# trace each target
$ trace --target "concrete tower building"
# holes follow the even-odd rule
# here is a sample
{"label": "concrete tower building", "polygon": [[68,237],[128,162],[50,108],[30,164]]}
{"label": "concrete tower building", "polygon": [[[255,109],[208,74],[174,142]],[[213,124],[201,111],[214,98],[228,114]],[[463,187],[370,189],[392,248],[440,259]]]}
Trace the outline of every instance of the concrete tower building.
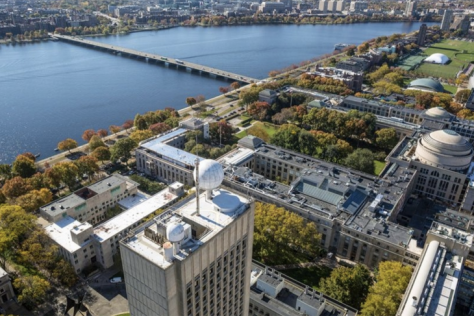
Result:
{"label": "concrete tower building", "polygon": [[[130,311],[132,316],[240,315],[248,316],[254,216],[254,202],[228,190],[218,188],[225,177],[220,163],[210,160],[204,160],[196,164],[194,175],[196,182],[196,196],[191,196],[130,233],[121,243],[121,252]],[[201,194],[200,189],[206,190]]]}
{"label": "concrete tower building", "polygon": [[424,45],[426,38],[427,26],[426,24],[422,24],[420,27],[417,39],[417,42],[416,42],[418,46],[424,46]]}
{"label": "concrete tower building", "polygon": [[405,15],[405,16],[409,17],[413,17],[415,15],[416,9],[416,1],[414,0],[409,0],[406,2]]}
{"label": "concrete tower building", "polygon": [[443,31],[449,31],[452,18],[453,14],[454,13],[450,10],[446,10],[444,13],[440,28]]}

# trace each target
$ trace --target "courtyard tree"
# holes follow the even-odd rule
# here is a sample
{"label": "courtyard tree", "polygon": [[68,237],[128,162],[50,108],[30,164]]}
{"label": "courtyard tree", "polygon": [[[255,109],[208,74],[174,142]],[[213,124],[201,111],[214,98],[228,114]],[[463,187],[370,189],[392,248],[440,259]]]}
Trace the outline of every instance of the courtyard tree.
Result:
{"label": "courtyard tree", "polygon": [[15,204],[23,208],[26,212],[31,213],[33,212],[43,205],[47,204],[52,201],[52,194],[50,190],[45,188],[38,190],[33,190],[15,199]]}
{"label": "courtyard tree", "polygon": [[321,280],[319,287],[321,292],[345,304],[347,304],[355,308],[360,309],[361,304],[364,302],[368,294],[370,286],[374,283],[369,270],[364,265],[358,264],[354,268],[342,266],[338,267],[332,271],[330,276]]}
{"label": "courtyard tree", "polygon": [[253,257],[268,264],[274,264],[287,263],[294,260],[294,251],[298,252],[312,258],[318,255],[320,250],[320,236],[317,232],[315,224],[307,221],[303,218],[294,213],[288,211],[283,208],[279,208],[272,204],[256,202],[255,207],[255,222],[253,252]]}
{"label": "courtyard tree", "polygon": [[38,276],[34,275],[27,275],[25,276],[21,276],[14,280],[13,284],[14,288],[18,291],[18,299],[19,303],[24,304],[32,308],[37,306],[43,303],[50,288],[50,283],[42,278]]}
{"label": "courtyard tree", "polygon": [[388,316],[395,315],[400,304],[403,296],[412,274],[412,267],[404,265],[400,262],[390,261],[380,262],[377,272],[375,276],[376,282],[370,289],[367,298],[362,306],[361,313],[362,316]]}
{"label": "courtyard tree", "polygon": [[455,96],[456,101],[460,103],[465,103],[468,99],[471,93],[471,90],[467,89],[463,89],[458,91]]}
{"label": "courtyard tree", "polygon": [[71,150],[78,147],[78,142],[70,138],[68,138],[58,143],[57,148],[62,151],[66,151],[67,150],[70,154],[71,152]]}
{"label": "courtyard tree", "polygon": [[269,104],[265,102],[256,101],[249,104],[247,110],[248,114],[252,116],[254,119],[263,120],[267,117],[271,108]]}
{"label": "courtyard tree", "polygon": [[392,149],[398,142],[398,137],[394,128],[383,128],[381,129],[376,131],[376,144],[382,148],[388,149]]}
{"label": "courtyard tree", "polygon": [[226,120],[222,120],[218,122],[209,123],[209,133],[211,140],[221,143],[229,143],[232,139],[233,135],[233,131],[232,127]]}
{"label": "courtyard tree", "polygon": [[374,155],[370,150],[366,149],[356,149],[354,152],[347,156],[347,157],[344,161],[345,165],[353,169],[365,172],[370,174],[374,174],[375,170],[374,159]]}

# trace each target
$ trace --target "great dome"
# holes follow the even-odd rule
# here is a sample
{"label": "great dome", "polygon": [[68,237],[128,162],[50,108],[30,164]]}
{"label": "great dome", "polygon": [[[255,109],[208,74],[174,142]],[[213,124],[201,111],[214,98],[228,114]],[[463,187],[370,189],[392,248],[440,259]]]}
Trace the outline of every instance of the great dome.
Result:
{"label": "great dome", "polygon": [[446,64],[450,60],[446,55],[439,53],[434,53],[424,60],[426,62],[428,62],[438,64]]}
{"label": "great dome", "polygon": [[[218,188],[221,184],[224,178],[224,173],[221,165],[216,161],[208,159],[204,159],[199,164],[199,188],[206,190],[212,190]],[[195,168],[194,173],[194,180],[196,181],[197,177]]]}
{"label": "great dome", "polygon": [[425,134],[419,139],[415,154],[420,161],[426,164],[452,170],[461,170],[465,169],[469,166],[473,156],[473,147],[467,140],[452,130],[440,130]]}
{"label": "great dome", "polygon": [[408,89],[425,91],[432,92],[444,92],[444,88],[439,81],[429,78],[420,78],[422,79],[418,79],[414,80],[409,84]]}
{"label": "great dome", "polygon": [[453,115],[446,111],[444,108],[440,107],[434,107],[425,111],[423,114],[425,117],[435,119],[450,119]]}

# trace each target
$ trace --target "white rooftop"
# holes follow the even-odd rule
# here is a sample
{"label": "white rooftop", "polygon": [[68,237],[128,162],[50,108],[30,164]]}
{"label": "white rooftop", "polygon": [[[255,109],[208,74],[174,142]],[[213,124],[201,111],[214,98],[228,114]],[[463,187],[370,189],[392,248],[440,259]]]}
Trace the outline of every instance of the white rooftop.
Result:
{"label": "white rooftop", "polygon": [[234,150],[217,161],[220,163],[224,165],[239,165],[240,163],[253,156],[254,152],[253,150],[246,148],[239,147]]}
{"label": "white rooftop", "polygon": [[82,223],[76,220],[68,216],[63,219],[46,227],[45,230],[46,234],[54,241],[69,252],[72,253],[80,249],[91,242],[89,240],[80,245],[76,243],[72,240],[71,233],[72,230],[78,230],[82,231],[92,227],[89,223],[86,222]]}
{"label": "white rooftop", "polygon": [[[184,201],[179,208],[170,210],[156,217],[149,226],[168,217],[172,217],[177,215],[182,217],[184,223],[195,223],[207,228],[208,232],[203,234],[198,240],[192,238],[182,243],[180,252],[174,258],[174,260],[184,260],[188,255],[187,249],[194,250],[212,238],[228,225],[245,210],[249,201],[243,197],[222,189],[213,190],[213,200],[207,200],[205,193],[200,194],[199,202],[200,212],[198,216],[196,209],[196,198],[192,197]],[[144,227],[132,237],[121,241],[124,245],[164,269],[172,265],[172,262],[166,261],[164,257],[162,245],[154,242],[144,236]]]}
{"label": "white rooftop", "polygon": [[134,196],[132,195],[125,198],[119,201],[118,204],[122,207],[127,210],[140,204],[147,200],[150,196],[142,192],[138,191]]}
{"label": "white rooftop", "polygon": [[104,242],[105,241],[126,229],[128,227],[148,216],[177,198],[177,196],[169,192],[168,188],[166,188],[151,197],[142,203],[130,209],[125,211],[102,224],[94,228],[94,233],[93,237],[100,242]]}

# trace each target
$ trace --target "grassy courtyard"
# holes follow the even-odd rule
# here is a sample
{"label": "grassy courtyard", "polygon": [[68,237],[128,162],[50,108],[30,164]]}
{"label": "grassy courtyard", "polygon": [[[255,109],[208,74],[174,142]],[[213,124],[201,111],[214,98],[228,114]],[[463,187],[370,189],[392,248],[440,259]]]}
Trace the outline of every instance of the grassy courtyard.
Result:
{"label": "grassy courtyard", "polygon": [[427,57],[435,53],[440,53],[445,55],[452,61],[445,65],[432,64],[428,63],[423,63],[415,72],[422,74],[426,76],[440,77],[448,79],[454,79],[457,73],[461,68],[463,66],[467,66],[470,62],[474,62],[474,43],[464,41],[452,40],[443,40],[441,43],[437,43],[426,49],[422,55],[423,56]]}
{"label": "grassy courtyard", "polygon": [[[262,129],[267,133],[269,137],[273,136],[277,131],[278,130],[278,126],[269,123],[265,123],[257,121],[252,125],[255,126],[259,127]],[[248,130],[244,130],[235,135],[240,139],[248,135],[249,133],[246,131]]]}

